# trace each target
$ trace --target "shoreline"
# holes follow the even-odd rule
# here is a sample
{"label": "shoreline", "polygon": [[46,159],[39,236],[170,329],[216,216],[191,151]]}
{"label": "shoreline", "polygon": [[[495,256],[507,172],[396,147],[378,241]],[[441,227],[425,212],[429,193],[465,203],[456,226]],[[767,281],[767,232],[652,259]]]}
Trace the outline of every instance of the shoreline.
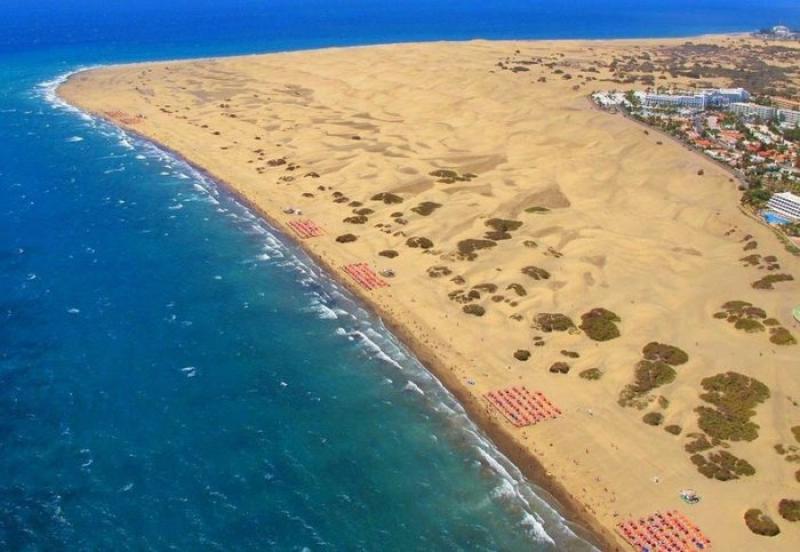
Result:
{"label": "shoreline", "polygon": [[[751,541],[737,511],[758,497],[780,498],[784,479],[792,477],[749,448],[736,447],[762,473],[751,480],[721,486],[695,470],[681,445],[699,429],[695,413],[702,380],[723,368],[753,374],[775,387],[782,385],[778,366],[792,363],[792,351],[739,337],[724,325],[707,323],[712,313],[732,298],[748,300],[783,319],[781,305],[792,298],[794,284],[766,294],[750,288],[758,267],[742,266],[742,241],[758,238],[765,256],[777,245],[770,231],[741,213],[731,171],[678,141],[641,132],[642,127],[595,109],[585,91],[613,77],[602,61],[698,49],[683,38],[520,41],[447,41],[320,48],[315,50],[96,67],[74,72],[52,90],[58,101],[89,114],[183,161],[265,222],[368,310],[460,404],[468,417],[584,539],[606,551],[630,549],[616,530],[617,523],[670,507],[687,511],[676,491],[692,487],[708,498],[690,514],[718,545],[733,550]],[[618,405],[617,396],[629,382],[643,345],[656,340],[685,348],[694,365],[647,406],[679,432],[654,430],[640,412]],[[486,393],[520,384],[552,397],[565,413],[563,420],[518,429],[484,401]],[[622,316],[621,339],[605,345],[580,332],[547,333],[535,324],[539,312],[574,316],[604,306]],[[395,271],[390,290],[366,292],[342,270],[356,261]],[[519,234],[499,236],[490,250],[470,258],[458,257],[462,243],[473,242],[505,219],[524,228]],[[290,231],[289,206],[323,227],[326,238],[307,242]],[[762,420],[763,446],[789,439],[785,418]],[[736,48],[731,35],[711,35],[710,42]],[[773,355],[769,374],[754,369],[766,354]],[[455,173],[455,183],[431,178],[439,172]],[[568,378],[552,370],[559,364],[574,368]],[[444,213],[433,216],[419,209],[427,204]],[[591,369],[602,375],[599,384],[585,376]],[[460,300],[470,287],[484,294]],[[415,251],[412,238],[431,242]],[[676,327],[670,320],[679,312],[684,323]],[[528,269],[544,271],[541,282]]]}
{"label": "shoreline", "polygon": [[[381,321],[384,325],[414,356],[417,361],[440,382],[443,387],[454,396],[472,422],[483,431],[500,452],[508,458],[526,478],[545,491],[557,502],[553,505],[566,520],[581,527],[581,537],[590,539],[590,543],[604,551],[615,552],[624,550],[622,543],[605,527],[558,481],[545,469],[540,460],[515,441],[514,437],[488,414],[487,405],[478,400],[459,382],[430,348],[419,340],[389,313],[376,302],[371,300],[368,293],[355,285],[324,258],[303,245],[303,241],[293,235],[272,215],[229,183],[205,168],[194,163],[179,152],[162,143],[125,126],[119,124],[101,114],[89,111],[70,103],[64,98],[57,95],[58,99],[72,108],[97,118],[142,141],[147,142],[184,163],[214,183],[220,191],[228,195],[264,221],[284,240],[293,244],[303,251],[329,278],[345,288],[360,303]],[[72,72],[68,79],[84,70]]]}

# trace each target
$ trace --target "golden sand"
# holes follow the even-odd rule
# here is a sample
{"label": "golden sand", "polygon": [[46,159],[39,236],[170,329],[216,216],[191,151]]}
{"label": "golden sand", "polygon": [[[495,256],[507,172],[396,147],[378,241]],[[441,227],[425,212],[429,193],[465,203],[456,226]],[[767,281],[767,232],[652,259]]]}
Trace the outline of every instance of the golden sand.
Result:
{"label": "golden sand", "polygon": [[[726,300],[746,300],[760,307],[797,335],[800,331],[790,312],[800,298],[798,281],[779,283],[770,291],[750,287],[765,271],[739,261],[747,254],[776,255],[782,271],[800,277],[800,261],[786,252],[768,228],[740,212],[736,184],[722,168],[664,137],[623,118],[595,110],[586,97],[593,90],[627,87],[611,82],[606,64],[616,55],[641,54],[679,41],[545,42],[474,42],[350,48],[102,68],[75,75],[58,91],[67,101],[167,146],[220,180],[291,236],[288,221],[312,219],[326,234],[302,241],[303,246],[342,281],[353,283],[340,267],[351,263],[368,262],[376,271],[391,270],[390,287],[367,291],[353,286],[463,402],[471,414],[527,473],[548,487],[611,548],[627,549],[613,529],[622,519],[670,509],[683,511],[711,538],[715,550],[800,550],[800,529],[778,516],[777,503],[781,498],[800,498],[799,465],[774,451],[775,444],[798,445],[789,428],[800,423],[800,346],[774,346],[767,333],[747,334],[712,316]],[[756,475],[722,483],[699,474],[683,447],[696,428],[702,378],[728,371],[741,372],[767,384],[772,397],[755,411],[760,435],[754,442],[733,442],[728,450],[753,464]],[[617,405],[620,389],[631,382],[644,345],[653,340],[678,346],[690,354],[674,382],[657,389],[645,410]],[[559,418],[518,430],[488,406],[483,393],[515,384],[543,392],[564,411]],[[596,343],[581,332],[544,333],[531,327],[537,313],[564,313],[577,323],[593,307],[609,308],[621,317],[621,338]],[[459,241],[484,238],[489,218],[519,221],[521,226],[470,261],[457,254]],[[761,508],[782,527],[779,537],[754,536],[742,521],[747,508]],[[468,315],[451,293],[493,283],[479,290],[484,316]],[[665,425],[680,425],[680,436],[643,423],[643,414],[661,411]],[[429,175],[440,168],[476,176],[453,181]],[[691,507],[680,501],[680,489],[695,489],[703,501]],[[383,191],[399,195],[403,203],[390,204],[370,199]],[[746,39],[708,36],[701,41],[725,46]],[[442,205],[426,216],[411,210],[423,201]],[[521,272],[530,266],[544,269],[551,277],[537,280]],[[428,249],[408,247],[408,238],[425,237],[434,245]],[[602,370],[602,378],[593,382],[577,375],[590,367]],[[569,374],[552,373],[547,369],[558,360],[570,364]],[[431,278],[430,267],[446,267],[446,276]],[[746,235],[757,242],[756,250],[743,252]],[[344,222],[364,207],[362,223]],[[527,362],[513,357],[517,350],[531,351]],[[336,237],[350,233],[358,239],[340,244]],[[525,289],[523,297],[507,286],[517,283]],[[289,207],[302,210],[302,217],[283,213]],[[657,74],[657,85],[677,81]],[[395,258],[378,255],[387,249],[399,253]],[[538,59],[543,61],[520,66],[516,61]],[[503,70],[497,63],[529,70]]]}

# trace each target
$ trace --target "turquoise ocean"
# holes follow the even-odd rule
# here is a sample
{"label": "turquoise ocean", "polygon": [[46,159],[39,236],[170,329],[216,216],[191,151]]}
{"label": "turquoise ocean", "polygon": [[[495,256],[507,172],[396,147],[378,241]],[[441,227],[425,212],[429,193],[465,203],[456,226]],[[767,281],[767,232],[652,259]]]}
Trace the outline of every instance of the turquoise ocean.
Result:
{"label": "turquoise ocean", "polygon": [[609,0],[605,2],[337,0],[137,0],[4,0],[0,20],[0,550],[481,550],[592,551],[581,528],[564,519],[548,495],[526,480],[469,419],[455,400],[364,306],[326,276],[302,252],[198,171],[156,147],[65,105],[53,93],[70,72],[102,64],[359,44],[440,39],[677,36],[709,32],[745,31],[777,23],[800,26],[798,2]]}

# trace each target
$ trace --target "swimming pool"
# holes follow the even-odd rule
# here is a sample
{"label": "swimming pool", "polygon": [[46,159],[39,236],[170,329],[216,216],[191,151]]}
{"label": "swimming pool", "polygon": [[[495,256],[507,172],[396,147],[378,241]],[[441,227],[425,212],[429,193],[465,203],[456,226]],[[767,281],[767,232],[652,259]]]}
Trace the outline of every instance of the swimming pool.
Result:
{"label": "swimming pool", "polygon": [[769,224],[773,224],[780,225],[787,224],[791,223],[791,221],[773,212],[769,211],[764,211],[763,216],[764,220]]}

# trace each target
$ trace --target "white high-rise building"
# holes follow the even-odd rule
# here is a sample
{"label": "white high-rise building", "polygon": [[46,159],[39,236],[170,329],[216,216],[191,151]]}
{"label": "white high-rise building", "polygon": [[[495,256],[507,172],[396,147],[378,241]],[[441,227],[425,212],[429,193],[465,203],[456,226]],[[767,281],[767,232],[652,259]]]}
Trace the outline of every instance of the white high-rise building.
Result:
{"label": "white high-rise building", "polygon": [[775,107],[759,105],[761,104],[736,102],[729,104],[728,109],[732,112],[739,115],[750,117],[757,117],[763,120],[770,120],[776,118],[778,110]]}
{"label": "white high-rise building", "polygon": [[779,109],[777,112],[777,116],[780,121],[784,124],[790,127],[795,127],[800,126],[800,111],[789,110]]}
{"label": "white high-rise building", "polygon": [[793,221],[800,221],[800,197],[790,192],[774,193],[768,202],[767,207],[779,215]]}

